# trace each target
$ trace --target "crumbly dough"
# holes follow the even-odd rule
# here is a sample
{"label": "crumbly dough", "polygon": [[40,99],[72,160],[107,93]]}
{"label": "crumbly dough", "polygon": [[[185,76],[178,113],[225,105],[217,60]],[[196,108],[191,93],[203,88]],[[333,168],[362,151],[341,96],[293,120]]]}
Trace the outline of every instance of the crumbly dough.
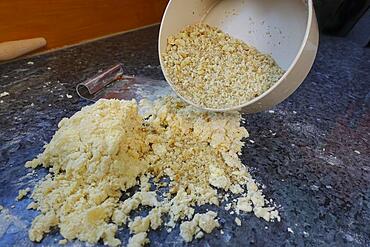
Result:
{"label": "crumbly dough", "polygon": [[208,212],[204,214],[195,214],[192,220],[190,221],[184,221],[180,226],[180,234],[182,237],[186,242],[190,242],[192,241],[194,236],[196,237],[194,238],[199,238],[203,237],[204,233],[202,232],[210,233],[212,232],[214,228],[216,228],[220,226],[217,219],[216,220],[217,214],[218,213],[211,211]]}
{"label": "crumbly dough", "polygon": [[236,220],[234,220],[237,226],[241,226],[242,222],[241,221],[237,216],[235,219]]}
{"label": "crumbly dough", "polygon": [[[27,167],[35,168],[41,164],[51,172],[36,186],[32,194],[33,201],[28,208],[40,210],[40,215],[35,218],[29,231],[29,236],[32,241],[38,242],[55,226],[59,228],[62,236],[68,241],[75,239],[94,244],[101,240],[108,246],[119,246],[122,242],[115,237],[118,227],[124,226],[129,228],[133,236],[129,241],[129,246],[141,246],[149,242],[147,232],[163,226],[170,230],[180,222],[181,236],[187,241],[198,238],[218,227],[217,214],[211,211],[204,214],[195,214],[194,207],[206,204],[220,205],[219,194],[225,192],[236,196],[245,195],[236,206],[239,211],[254,212],[257,216],[269,221],[278,217],[277,211],[272,207],[268,207],[262,193],[238,157],[243,145],[242,138],[249,136],[247,130],[240,126],[241,115],[237,112],[225,113],[203,112],[185,104],[177,98],[167,97],[154,102],[143,100],[138,104],[134,101],[101,100],[90,106],[85,107],[70,118],[61,120],[58,130],[43,152],[34,160],[26,163]],[[139,210],[143,206],[151,208],[147,216],[130,217],[132,212]],[[159,187],[168,187],[170,191],[159,196]],[[138,190],[130,196],[128,190],[138,184]],[[164,221],[164,215],[168,215],[168,220]],[[169,182],[162,182],[166,178]]]}
{"label": "crumbly dough", "polygon": [[10,94],[7,92],[3,92],[1,93],[0,94],[0,98],[3,97],[7,96]]}
{"label": "crumbly dough", "polygon": [[238,106],[260,95],[268,89],[276,82],[280,79],[284,72],[269,55],[263,54],[253,47],[248,45],[242,41],[231,37],[217,28],[201,23],[189,26],[180,31],[178,34],[168,37],[166,50],[162,55],[164,63],[165,72],[172,82],[180,95],[200,106],[215,109],[223,109],[227,107]]}
{"label": "crumbly dough", "polygon": [[108,223],[112,216],[114,209],[118,207],[122,193],[136,184],[136,178],[148,169],[148,163],[143,156],[150,150],[145,139],[145,133],[142,129],[142,118],[138,115],[136,101],[121,102],[117,100],[101,100],[95,104],[84,108],[69,119],[64,119],[58,124],[59,129],[54,136],[49,144],[45,145],[45,151],[33,161],[26,163],[27,167],[35,167],[39,165],[49,168],[53,175],[45,179],[41,184],[37,186],[32,196],[37,203],[41,214],[33,222],[29,235],[30,239],[34,241],[40,241],[45,233],[49,231],[51,227],[58,225],[62,235],[66,240],[78,239],[91,243],[96,243],[99,239],[103,239],[104,243],[115,246],[121,243],[114,236],[117,229],[117,224]]}
{"label": "crumbly dough", "polygon": [[143,232],[136,234],[130,239],[128,244],[127,247],[141,247],[143,246],[147,243],[149,243],[149,240],[147,238],[147,233]]}
{"label": "crumbly dough", "polygon": [[58,244],[63,245],[67,244],[69,242],[65,239],[61,239],[63,240],[59,240],[58,243]]}
{"label": "crumbly dough", "polygon": [[29,188],[25,188],[27,189],[23,189],[19,190],[18,195],[16,198],[17,201],[19,201],[23,199],[28,193],[28,191],[29,193],[31,189]]}

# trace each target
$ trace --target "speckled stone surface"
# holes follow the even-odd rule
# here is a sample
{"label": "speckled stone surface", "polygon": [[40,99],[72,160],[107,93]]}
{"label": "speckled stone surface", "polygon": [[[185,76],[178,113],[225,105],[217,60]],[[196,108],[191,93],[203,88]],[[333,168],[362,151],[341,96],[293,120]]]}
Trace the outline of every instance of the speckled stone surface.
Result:
{"label": "speckled stone surface", "polygon": [[[267,223],[250,214],[241,215],[242,227],[236,227],[233,216],[220,210],[219,214],[224,230],[224,235],[217,230],[201,239],[193,242],[188,246],[370,246],[370,51],[344,38],[322,37],[317,59],[311,72],[303,84],[290,98],[271,110],[246,116],[246,126],[252,135],[246,141],[242,159],[256,179],[265,186],[264,193],[280,206],[281,223]],[[145,29],[31,58],[0,65],[0,93],[9,92],[9,96],[0,97],[0,203],[5,209],[0,212],[0,246],[54,246],[61,237],[56,229],[39,244],[28,241],[27,231],[37,212],[25,210],[30,198],[18,202],[14,201],[19,189],[33,186],[47,173],[42,169],[38,169],[35,175],[26,175],[31,171],[24,168],[24,163],[40,153],[44,144],[50,141],[59,121],[64,117],[68,117],[90,102],[78,98],[75,89],[77,83],[118,62],[123,62],[127,74],[142,75],[156,79],[163,79],[157,55],[157,40],[158,26]],[[179,232],[178,228],[169,234],[163,229],[149,233],[152,246],[182,246],[186,244],[177,237]],[[118,235],[126,245],[129,235],[127,230],[121,230]],[[73,241],[70,246],[86,244]]]}

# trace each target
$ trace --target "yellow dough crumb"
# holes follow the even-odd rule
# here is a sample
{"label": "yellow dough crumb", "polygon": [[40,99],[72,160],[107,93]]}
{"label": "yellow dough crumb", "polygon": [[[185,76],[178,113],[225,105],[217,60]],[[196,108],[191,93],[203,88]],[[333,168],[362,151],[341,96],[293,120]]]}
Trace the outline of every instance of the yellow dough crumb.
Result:
{"label": "yellow dough crumb", "polygon": [[67,244],[69,242],[65,239],[61,239],[63,240],[59,240],[58,243],[58,244],[63,245]]}
{"label": "yellow dough crumb", "polygon": [[130,239],[128,244],[127,247],[141,247],[145,245],[145,244],[149,242],[149,240],[147,238],[147,233],[143,232],[135,235]]}
{"label": "yellow dough crumb", "polygon": [[[26,163],[27,167],[35,168],[41,165],[49,169],[50,173],[36,186],[32,194],[33,202],[27,208],[40,210],[40,214],[35,218],[29,231],[29,239],[38,242],[54,227],[58,227],[66,242],[76,239],[94,244],[101,240],[105,245],[116,246],[123,244],[115,235],[119,227],[128,227],[133,235],[129,241],[129,246],[142,246],[149,242],[147,235],[148,231],[157,229],[163,226],[170,230],[180,223],[181,236],[188,242],[195,238],[202,238],[205,233],[209,233],[220,226],[217,219],[217,213],[210,211],[204,214],[196,213],[194,207],[209,204],[220,205],[219,194],[225,192],[236,196],[242,194],[247,196],[240,198],[236,206],[239,211],[252,212],[267,221],[279,217],[277,211],[272,207],[268,207],[262,193],[238,157],[243,145],[242,138],[248,136],[247,130],[240,126],[241,115],[237,112],[223,113],[202,112],[184,103],[177,98],[167,97],[154,102],[143,100],[138,105],[135,101],[101,100],[90,106],[85,107],[68,119],[64,119],[58,124],[59,128],[42,154],[32,161]],[[146,216],[131,217],[131,213],[140,210],[143,206],[150,209]],[[161,194],[157,189],[164,186],[168,187],[169,191]],[[127,190],[137,185],[138,189],[132,195]],[[168,220],[164,221],[164,215],[168,215]]]}
{"label": "yellow dough crumb", "polygon": [[203,237],[203,231],[207,233],[212,233],[213,229],[220,226],[217,219],[216,220],[217,214],[218,213],[211,211],[208,212],[204,214],[196,214],[192,220],[190,221],[184,221],[180,226],[180,234],[182,237],[186,242],[190,242],[192,241],[194,236],[196,237],[194,238],[199,238]]}
{"label": "yellow dough crumb", "polygon": [[29,191],[30,193],[30,188],[25,188],[27,189],[23,189],[19,190],[18,195],[16,198],[17,201],[19,201],[23,199],[28,193]]}

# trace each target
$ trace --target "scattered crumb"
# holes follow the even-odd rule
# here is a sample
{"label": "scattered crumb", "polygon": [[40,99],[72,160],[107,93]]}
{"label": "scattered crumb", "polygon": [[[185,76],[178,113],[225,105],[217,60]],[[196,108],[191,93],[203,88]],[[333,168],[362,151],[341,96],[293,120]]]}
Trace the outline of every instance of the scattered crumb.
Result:
{"label": "scattered crumb", "polygon": [[316,185],[312,185],[310,186],[311,190],[316,191],[320,190],[318,189],[320,188]]}
{"label": "scattered crumb", "polygon": [[33,65],[35,63],[31,61],[30,61],[26,63],[29,65]]}
{"label": "scattered crumb", "polygon": [[2,100],[0,100],[0,103],[4,103],[4,101]]}
{"label": "scattered crumb", "polygon": [[267,111],[272,114],[275,113],[275,112],[276,111],[272,110]]}
{"label": "scattered crumb", "polygon": [[27,189],[23,189],[19,190],[18,195],[16,198],[17,201],[19,201],[23,199],[28,193],[28,191],[29,193],[31,189],[29,188],[25,188]]}
{"label": "scattered crumb", "polygon": [[143,232],[142,232],[135,235],[131,238],[129,240],[127,247],[141,247],[145,245],[145,244],[150,242],[149,241],[147,238],[147,233]]}
{"label": "scattered crumb", "polygon": [[360,151],[356,150],[353,151],[357,154],[361,154]]}
{"label": "scattered crumb", "polygon": [[15,208],[15,205],[11,205],[11,208]]}
{"label": "scattered crumb", "polygon": [[4,92],[0,93],[0,98],[3,97],[10,95],[8,92]]}
{"label": "scattered crumb", "polygon": [[47,67],[48,70],[51,70],[51,67]]}
{"label": "scattered crumb", "polygon": [[[192,220],[190,221],[184,221],[180,226],[180,234],[183,239],[187,242],[191,242],[194,236],[197,236],[202,230],[207,233],[211,233],[212,232],[214,228],[216,228],[220,226],[216,218],[217,217],[217,213],[212,211],[210,211],[204,214],[196,214]],[[201,237],[203,236],[201,233]]]}
{"label": "scattered crumb", "polygon": [[28,210],[33,209],[37,209],[37,204],[35,202],[31,202],[27,207],[27,209],[30,209]]}
{"label": "scattered crumb", "polygon": [[195,236],[194,238],[197,239],[203,238],[204,236],[204,232],[203,231],[199,231]]}
{"label": "scattered crumb", "polygon": [[66,239],[61,239],[63,240],[59,240],[58,244],[63,245],[67,244],[68,240]]}
{"label": "scattered crumb", "polygon": [[236,225],[241,226],[241,224],[242,224],[240,219],[237,217],[236,216],[235,221]]}
{"label": "scattered crumb", "polygon": [[255,143],[255,141],[250,139],[249,142],[253,144]]}
{"label": "scattered crumb", "polygon": [[221,228],[220,232],[223,236],[224,232]]}
{"label": "scattered crumb", "polygon": [[73,97],[72,95],[66,94],[66,97],[69,99]]}
{"label": "scattered crumb", "polygon": [[289,226],[287,229],[288,232],[294,234],[294,232]]}
{"label": "scattered crumb", "polygon": [[253,210],[252,205],[252,203],[249,197],[240,197],[242,198],[238,198],[238,201],[236,206],[237,210],[243,211],[246,212],[251,212]]}

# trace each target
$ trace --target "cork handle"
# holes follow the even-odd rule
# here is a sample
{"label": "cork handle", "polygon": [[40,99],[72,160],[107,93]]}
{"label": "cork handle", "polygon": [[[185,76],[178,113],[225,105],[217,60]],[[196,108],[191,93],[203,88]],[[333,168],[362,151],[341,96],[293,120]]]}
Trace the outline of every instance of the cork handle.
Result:
{"label": "cork handle", "polygon": [[0,43],[0,61],[3,61],[13,59],[23,55],[40,48],[45,46],[47,43],[45,39],[46,38],[38,37],[40,38],[24,39],[26,40],[9,41]]}

